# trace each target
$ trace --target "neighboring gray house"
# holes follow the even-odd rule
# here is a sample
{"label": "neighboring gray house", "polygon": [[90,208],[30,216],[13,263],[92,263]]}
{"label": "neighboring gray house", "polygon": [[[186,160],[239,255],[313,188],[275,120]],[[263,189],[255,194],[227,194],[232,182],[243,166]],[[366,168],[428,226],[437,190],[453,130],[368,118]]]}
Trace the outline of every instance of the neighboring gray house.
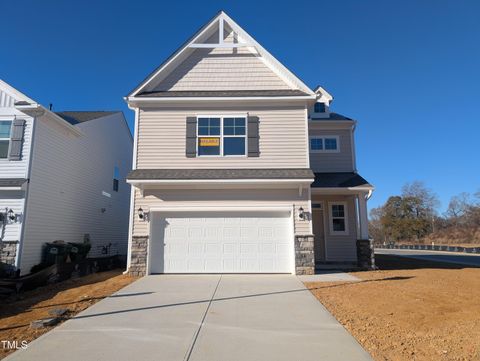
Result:
{"label": "neighboring gray house", "polygon": [[130,188],[125,182],[125,177],[131,169],[132,138],[122,112],[70,112],[56,113],[44,108],[0,79],[0,260],[14,266],[22,274],[29,273],[32,266],[41,262],[42,244],[58,240],[69,242],[81,242],[88,237],[92,244],[90,256],[97,257],[119,254],[126,255],[128,234],[128,211]]}
{"label": "neighboring gray house", "polygon": [[130,274],[139,275],[158,273],[313,273],[315,267],[334,267],[364,263],[368,265],[371,260],[366,202],[374,188],[357,173],[354,142],[355,121],[330,111],[331,96],[321,87],[312,90],[280,63],[227,15],[221,11],[125,98],[129,106],[135,112],[134,157],[133,169],[126,181],[133,186],[128,266]]}

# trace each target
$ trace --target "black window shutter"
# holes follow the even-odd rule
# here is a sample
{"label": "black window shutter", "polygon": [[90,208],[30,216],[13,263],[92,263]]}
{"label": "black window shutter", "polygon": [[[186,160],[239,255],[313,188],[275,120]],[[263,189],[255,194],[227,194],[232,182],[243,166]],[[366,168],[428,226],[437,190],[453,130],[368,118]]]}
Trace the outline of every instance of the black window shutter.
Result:
{"label": "black window shutter", "polygon": [[15,119],[12,124],[12,129],[10,141],[10,148],[9,152],[8,159],[12,161],[17,161],[21,160],[23,141],[24,136],[25,120],[23,119]]}
{"label": "black window shutter", "polygon": [[196,157],[197,141],[197,118],[195,117],[187,117],[186,120],[186,157],[191,158]]}
{"label": "black window shutter", "polygon": [[248,116],[248,157],[259,157],[259,117],[255,116]]}

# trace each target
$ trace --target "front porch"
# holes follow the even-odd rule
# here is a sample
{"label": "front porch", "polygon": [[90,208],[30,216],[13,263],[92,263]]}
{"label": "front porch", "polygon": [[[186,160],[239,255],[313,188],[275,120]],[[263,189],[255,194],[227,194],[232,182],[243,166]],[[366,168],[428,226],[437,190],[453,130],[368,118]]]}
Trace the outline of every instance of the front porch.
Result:
{"label": "front porch", "polygon": [[311,188],[312,218],[312,224],[314,239],[314,253],[316,269],[370,269],[374,267],[373,249],[369,240],[368,227],[367,201],[372,192],[373,188],[370,184],[356,173],[316,173],[316,179]]}

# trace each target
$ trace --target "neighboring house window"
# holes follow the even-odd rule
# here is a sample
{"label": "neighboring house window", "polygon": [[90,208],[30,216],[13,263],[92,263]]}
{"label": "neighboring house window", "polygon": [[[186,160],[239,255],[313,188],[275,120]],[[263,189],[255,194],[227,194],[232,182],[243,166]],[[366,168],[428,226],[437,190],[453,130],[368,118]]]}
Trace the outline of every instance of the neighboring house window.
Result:
{"label": "neighboring house window", "polygon": [[315,152],[338,152],[339,150],[339,137],[337,136],[324,136],[326,137],[318,136],[312,136],[314,137],[310,137],[310,151]]}
{"label": "neighboring house window", "polygon": [[10,143],[11,129],[12,121],[0,121],[0,159],[3,158],[8,158],[9,145]]}
{"label": "neighboring house window", "polygon": [[310,149],[314,151],[320,151],[324,149],[323,146],[323,138],[311,138],[310,141]]}
{"label": "neighboring house window", "polygon": [[314,112],[317,113],[324,113],[326,109],[324,103],[317,102],[316,104],[315,102],[314,108]]}
{"label": "neighboring house window", "polygon": [[225,116],[225,117],[218,116],[214,117],[205,117],[199,116],[197,132],[198,140],[198,156],[246,156],[246,117]]}
{"label": "neighboring house window", "polygon": [[345,235],[349,233],[347,227],[348,223],[347,216],[347,207],[346,202],[335,202],[333,203],[329,203],[330,209],[330,231],[332,235]]}
{"label": "neighboring house window", "polygon": [[113,191],[118,192],[119,190],[119,184],[120,174],[119,167],[115,166],[114,168],[113,183]]}

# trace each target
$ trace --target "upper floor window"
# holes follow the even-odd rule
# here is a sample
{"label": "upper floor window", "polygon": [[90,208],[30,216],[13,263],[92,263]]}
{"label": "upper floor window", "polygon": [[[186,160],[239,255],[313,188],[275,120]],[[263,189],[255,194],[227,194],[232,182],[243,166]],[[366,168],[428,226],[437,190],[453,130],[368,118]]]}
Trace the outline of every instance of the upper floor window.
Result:
{"label": "upper floor window", "polygon": [[310,151],[315,153],[316,152],[339,152],[339,136],[311,136],[310,139]]}
{"label": "upper floor window", "polygon": [[246,134],[246,116],[215,116],[209,117],[199,116],[197,124],[197,147],[198,149],[197,154],[200,156],[245,156],[247,147]]}
{"label": "upper floor window", "polygon": [[330,208],[330,233],[333,235],[337,234],[344,235],[348,234],[347,223],[347,211],[346,202],[333,202],[329,204]]}
{"label": "upper floor window", "polygon": [[114,167],[113,182],[113,191],[118,192],[119,190],[119,184],[120,174],[119,167],[117,166]]}
{"label": "upper floor window", "polygon": [[8,158],[9,145],[10,143],[11,129],[12,121],[0,121],[0,159],[3,158]]}
{"label": "upper floor window", "polygon": [[314,112],[317,113],[324,113],[326,110],[325,103],[317,102],[316,102],[314,106]]}

